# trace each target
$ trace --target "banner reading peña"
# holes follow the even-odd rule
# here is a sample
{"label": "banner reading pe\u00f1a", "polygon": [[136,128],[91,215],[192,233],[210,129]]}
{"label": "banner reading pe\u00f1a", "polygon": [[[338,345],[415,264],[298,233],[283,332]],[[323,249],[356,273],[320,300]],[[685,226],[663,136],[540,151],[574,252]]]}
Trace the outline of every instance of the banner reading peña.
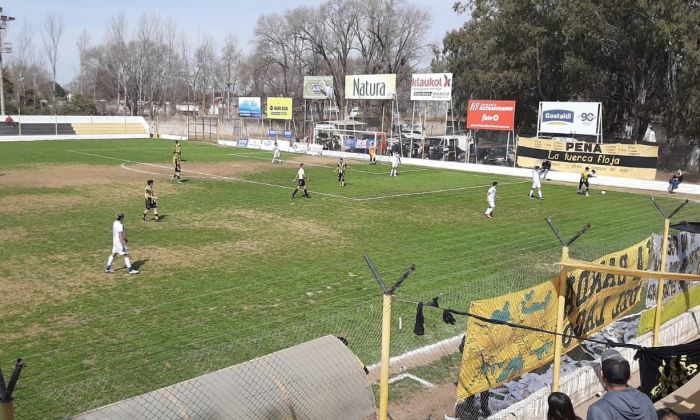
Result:
{"label": "banner reading pe\u00f1a", "polygon": [[567,172],[582,172],[586,166],[596,170],[599,175],[615,176],[644,179],[655,179],[658,154],[658,146],[653,146],[630,144],[598,144],[586,142],[574,142],[545,139],[519,137],[517,145],[517,165],[524,167],[533,167],[540,164],[546,158],[552,162],[552,170]]}
{"label": "banner reading pe\u00f1a", "polygon": [[[554,356],[554,335],[482,322],[473,318],[468,318],[457,393],[457,398],[463,399],[514,379],[550,362]],[[579,270],[568,272],[564,330],[566,335],[590,336],[623,315],[636,304],[640,297],[641,279]],[[472,302],[469,311],[476,315],[554,332],[556,328],[557,295],[556,278],[531,288],[490,299]],[[651,242],[649,238],[626,249],[608,254],[596,260],[597,264],[644,270],[649,266]],[[564,337],[563,342],[564,353],[577,346],[579,341]]]}
{"label": "banner reading pe\u00f1a", "polygon": [[371,75],[345,75],[345,99],[394,99],[396,95],[396,74],[375,74]]}

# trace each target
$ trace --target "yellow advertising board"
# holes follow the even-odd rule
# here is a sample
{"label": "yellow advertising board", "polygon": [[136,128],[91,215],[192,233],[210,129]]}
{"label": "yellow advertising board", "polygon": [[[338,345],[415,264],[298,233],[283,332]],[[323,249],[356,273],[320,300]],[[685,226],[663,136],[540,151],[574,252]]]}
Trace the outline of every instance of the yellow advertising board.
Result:
{"label": "yellow advertising board", "polygon": [[292,120],[292,108],[293,102],[292,98],[276,97],[268,97],[266,104],[266,118],[270,119],[287,120]]}
{"label": "yellow advertising board", "polygon": [[549,159],[552,164],[552,170],[567,172],[581,172],[587,167],[594,169],[599,175],[646,179],[655,179],[658,154],[658,147],[654,146],[631,144],[599,144],[584,142],[571,142],[558,140],[520,137],[517,144],[517,165],[524,167],[532,167],[540,165],[545,158]]}
{"label": "yellow advertising board", "polygon": [[[469,317],[467,324],[466,336],[457,392],[457,398],[462,399],[512,380],[550,362],[554,353],[554,335],[487,323]],[[589,337],[623,315],[639,301],[642,282],[640,278],[622,276],[579,270],[574,270],[567,273],[567,286],[564,329],[565,334]],[[556,331],[557,295],[557,278],[533,287],[494,298],[472,302],[469,312],[476,315],[549,331]],[[626,249],[608,254],[596,260],[596,264],[627,268],[648,269],[652,242],[650,238]],[[578,340],[564,337],[563,342],[564,352],[572,349],[579,344]]]}
{"label": "yellow advertising board", "polygon": [[[668,301],[663,303],[662,310],[661,325],[700,304],[700,286],[695,286],[674,296]],[[640,336],[654,329],[656,307],[644,310],[641,314],[640,320],[638,326],[637,335]]]}

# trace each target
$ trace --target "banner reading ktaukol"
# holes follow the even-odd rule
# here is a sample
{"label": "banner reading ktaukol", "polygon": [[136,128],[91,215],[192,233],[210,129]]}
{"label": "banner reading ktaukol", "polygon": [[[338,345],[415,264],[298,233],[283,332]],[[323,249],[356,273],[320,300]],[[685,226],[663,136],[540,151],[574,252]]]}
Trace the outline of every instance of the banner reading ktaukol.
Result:
{"label": "banner reading ktaukol", "polygon": [[512,131],[514,127],[515,101],[507,100],[469,100],[467,110],[467,129],[478,129],[500,131]]}
{"label": "banner reading ktaukol", "polygon": [[413,74],[411,85],[411,100],[420,101],[450,101],[452,92],[452,73],[432,73],[428,74]]}
{"label": "banner reading ktaukol", "polygon": [[[487,323],[469,317],[467,324],[464,349],[459,377],[457,396],[462,399],[512,380],[551,361],[554,353],[554,335]],[[567,273],[567,286],[564,328],[565,335],[589,336],[600,330],[629,311],[640,300],[641,278],[621,276],[581,270],[574,270]],[[472,302],[469,309],[471,313],[485,317],[549,331],[556,331],[557,297],[556,278],[536,286],[494,298]],[[597,264],[625,268],[648,269],[652,244],[649,238],[629,248],[608,254],[596,260]],[[564,336],[563,343],[564,353],[578,345],[578,341]]]}
{"label": "banner reading ktaukol", "polygon": [[345,99],[358,99],[362,100],[371,99],[383,100],[390,99],[394,99],[396,95],[396,74],[376,74],[372,75],[345,75]]}

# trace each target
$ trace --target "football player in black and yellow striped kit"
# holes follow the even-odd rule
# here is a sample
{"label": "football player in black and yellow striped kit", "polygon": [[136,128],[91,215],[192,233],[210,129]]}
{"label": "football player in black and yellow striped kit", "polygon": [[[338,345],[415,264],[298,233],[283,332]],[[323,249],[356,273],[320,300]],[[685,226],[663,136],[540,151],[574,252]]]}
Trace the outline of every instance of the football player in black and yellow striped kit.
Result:
{"label": "football player in black and yellow striped kit", "polygon": [[145,221],[149,210],[153,209],[154,216],[156,221],[159,221],[158,211],[157,204],[157,198],[155,194],[153,189],[153,185],[154,181],[152,180],[148,180],[147,185],[144,192],[145,202],[145,208],[143,214],[143,220]]}

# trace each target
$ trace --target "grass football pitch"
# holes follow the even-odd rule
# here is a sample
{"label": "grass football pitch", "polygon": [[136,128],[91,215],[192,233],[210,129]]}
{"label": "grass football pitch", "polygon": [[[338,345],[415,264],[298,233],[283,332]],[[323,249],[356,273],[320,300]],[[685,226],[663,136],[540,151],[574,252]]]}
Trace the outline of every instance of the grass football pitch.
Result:
{"label": "grass football pitch", "polygon": [[[550,215],[564,236],[570,236],[586,223],[594,225],[571,249],[574,257],[591,258],[631,245],[661,228],[663,221],[647,195],[617,190],[602,196],[593,179],[591,197],[576,195],[576,186],[543,182],[544,201],[528,199],[529,180],[402,165],[398,177],[389,177],[389,166],[350,159],[346,187],[338,186],[334,159],[282,154],[284,164],[270,165],[271,153],[189,142],[183,144],[183,184],[170,183],[173,142],[162,140],[85,140],[0,143],[0,286],[3,296],[0,329],[0,364],[7,379],[15,358],[23,357],[27,363],[16,392],[18,414],[26,418],[64,417],[257,357],[325,334],[346,335],[351,349],[367,364],[378,362],[382,294],[361,256],[367,252],[387,282],[394,282],[410,263],[417,268],[401,288],[394,316],[405,324],[392,343],[392,355],[462,333],[465,323],[447,327],[437,315],[427,313],[426,336],[416,337],[411,333],[416,301],[440,296],[444,305],[466,310],[470,301],[500,295],[542,282],[558,270],[559,244],[543,219]],[[124,212],[132,262],[142,273],[129,276],[118,258],[112,274],[102,272],[111,250],[111,225],[118,211]],[[141,221],[145,180],[154,178],[161,222]],[[298,163],[305,161],[311,198],[290,198]],[[484,217],[486,191],[494,179],[499,182],[497,207],[491,220]],[[700,208],[693,203],[678,213],[677,220],[698,220]],[[662,194],[658,202],[673,209],[680,201]]]}

